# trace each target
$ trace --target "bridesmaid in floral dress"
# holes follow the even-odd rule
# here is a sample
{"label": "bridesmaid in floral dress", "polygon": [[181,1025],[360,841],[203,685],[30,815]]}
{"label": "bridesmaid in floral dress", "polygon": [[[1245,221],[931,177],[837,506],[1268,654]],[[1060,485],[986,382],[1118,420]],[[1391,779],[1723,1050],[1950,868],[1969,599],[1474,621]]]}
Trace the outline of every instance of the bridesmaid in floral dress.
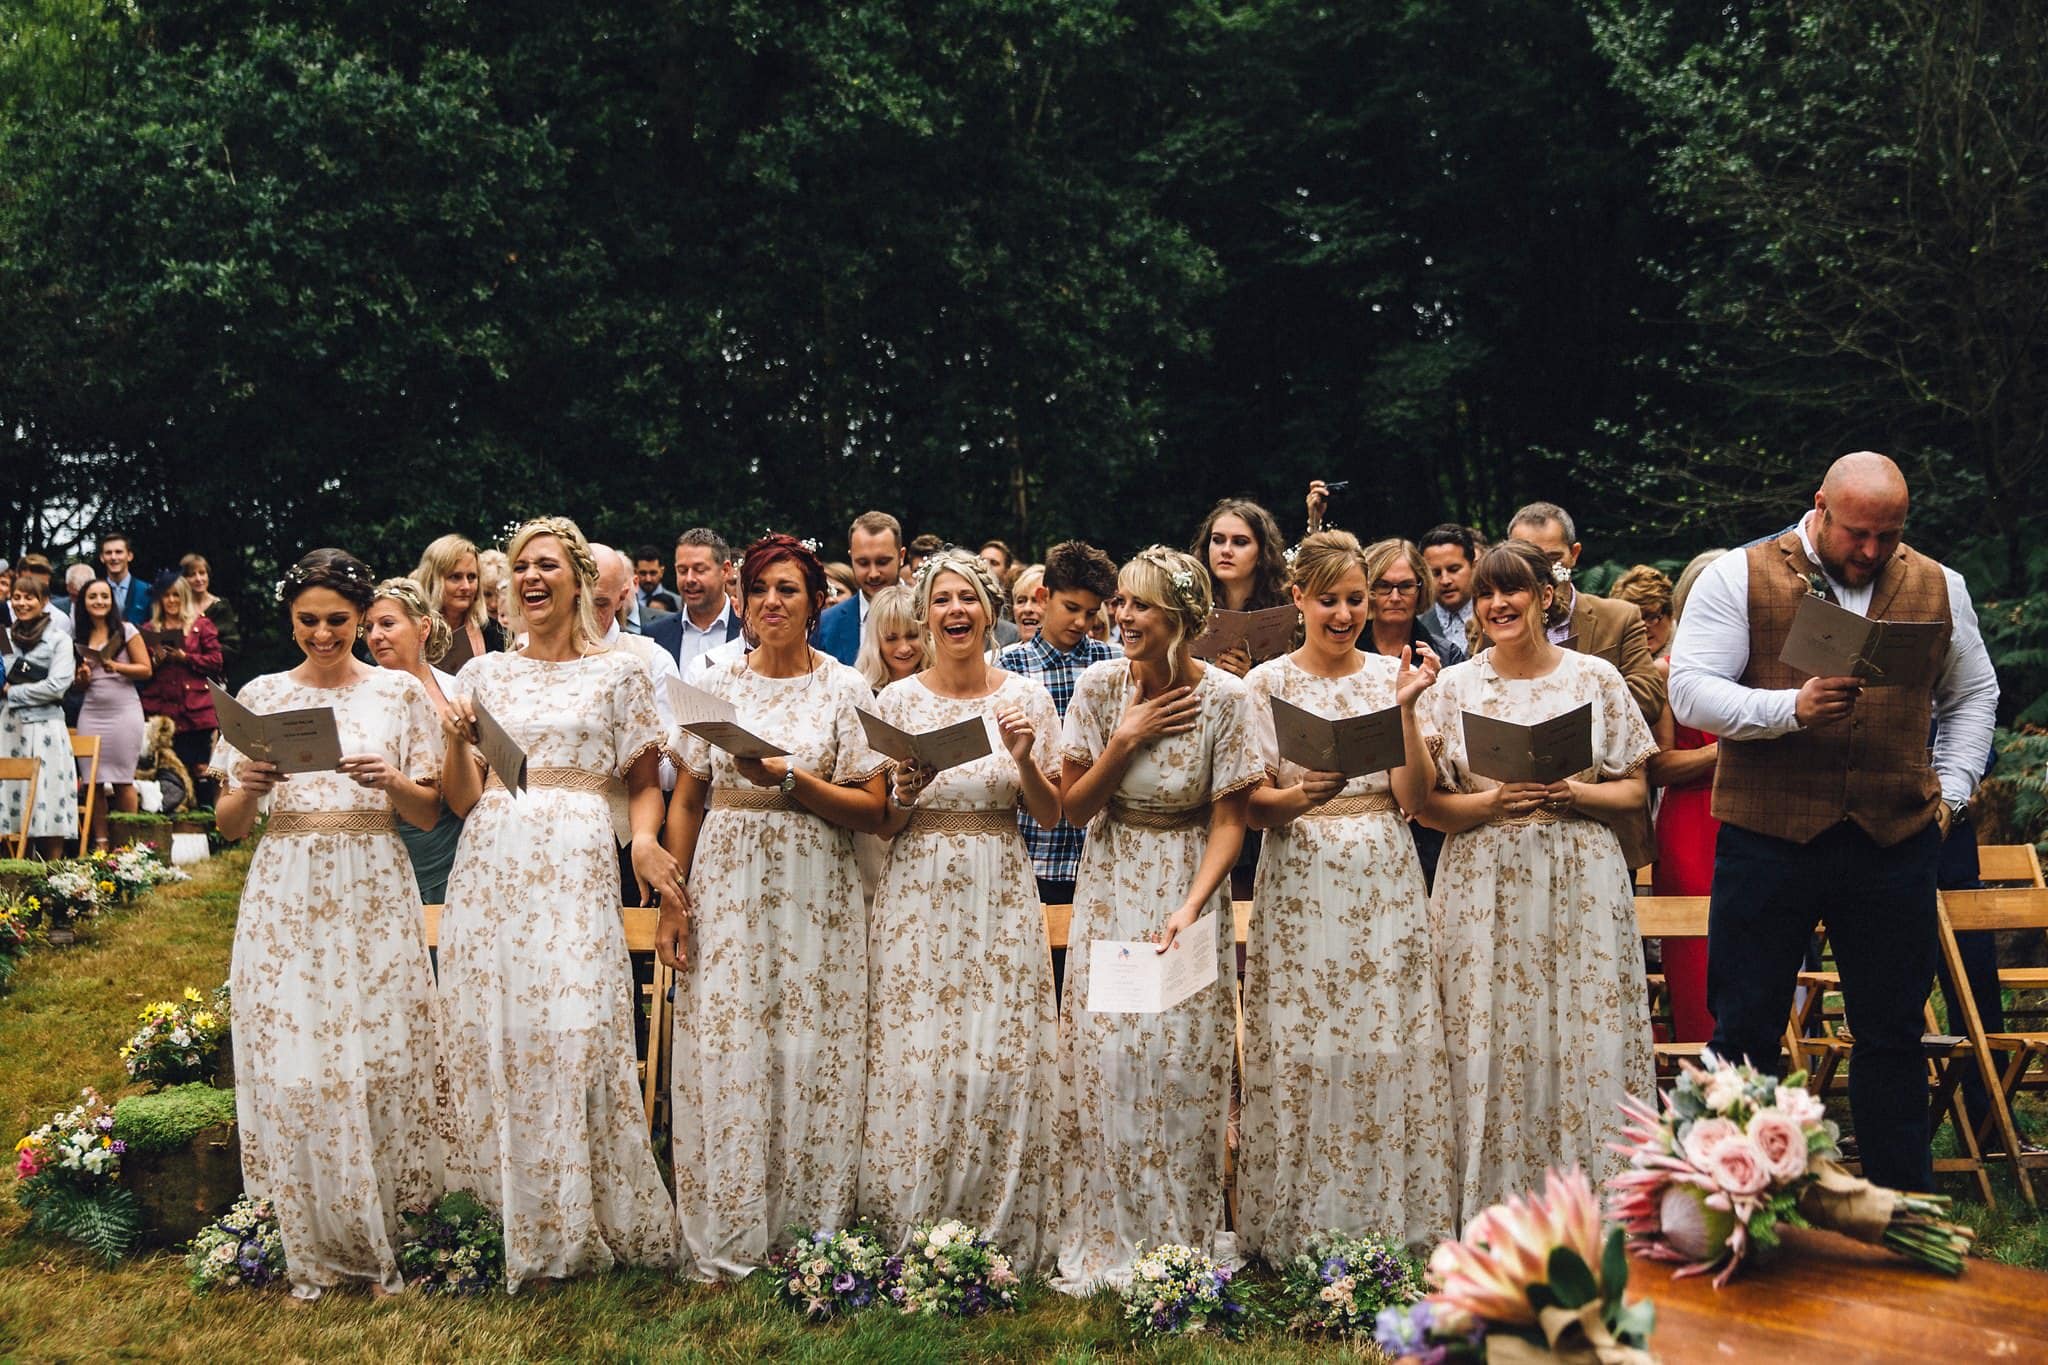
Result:
{"label": "bridesmaid in floral dress", "polygon": [[[1651,731],[1614,666],[1597,657],[1563,649],[1546,639],[1546,615],[1556,609],[1549,560],[1528,542],[1509,541],[1482,554],[1471,581],[1476,610],[1493,648],[1443,672],[1430,698],[1427,728],[1439,771],[1423,817],[1449,834],[1430,906],[1437,943],[1439,996],[1445,1009],[1460,1219],[1541,1181],[1546,1168],[1581,1165],[1597,1183],[1624,1164],[1609,1148],[1618,1101],[1627,1093],[1648,1096],[1653,1079],[1645,975],[1634,910],[1633,873],[1609,824],[1648,800],[1643,768],[1657,750]],[[1462,712],[1533,725],[1587,704],[1592,703],[1592,768],[1554,784],[1500,783],[1471,771],[1466,755]]]}
{"label": "bridesmaid in floral dress", "polygon": [[[668,1267],[675,1260],[673,1209],[650,1144],[635,1067],[633,985],[621,918],[612,797],[626,795],[635,878],[671,909],[684,903],[675,865],[658,841],[663,809],[657,768],[663,741],[648,673],[634,656],[605,650],[591,604],[597,574],[587,543],[573,522],[552,516],[524,524],[509,542],[514,623],[529,635],[525,649],[473,658],[448,702],[448,799],[466,819],[448,880],[439,951],[452,1135],[446,1181],[495,1207],[504,1221],[508,1291],[531,1279],[587,1275],[622,1263]],[[526,752],[526,790],[516,796],[483,772],[475,723],[479,703]]]}
{"label": "bridesmaid in floral dress", "polygon": [[664,903],[656,944],[663,961],[677,968],[673,1058],[674,1166],[684,1274],[702,1280],[742,1277],[763,1263],[795,1226],[837,1231],[853,1218],[860,1156],[869,996],[865,911],[851,831],[875,832],[885,813],[884,760],[868,747],[856,711],[873,700],[863,676],[807,643],[825,600],[825,569],[814,552],[789,536],[769,535],[748,549],[742,565],[745,629],[755,649],[696,678],[697,685],[733,704],[741,724],[789,756],[744,760],[686,734],[667,826],[668,845],[689,875],[692,905]]}
{"label": "bridesmaid in floral dress", "polygon": [[[1235,957],[1228,880],[1244,831],[1249,793],[1262,777],[1242,681],[1188,657],[1211,609],[1208,580],[1199,563],[1181,552],[1153,546],[1122,567],[1113,606],[1126,657],[1093,664],[1078,679],[1063,733],[1063,807],[1069,822],[1091,826],[1076,881],[1067,980],[1062,1000],[1060,1153],[1064,1180],[1056,1288],[1075,1295],[1127,1282],[1141,1243],[1182,1242],[1229,1256],[1222,1182],[1233,1054]],[[1090,941],[1157,939],[1163,951],[1204,912],[1219,914],[1217,983],[1165,1014],[1098,1013],[1088,1010]]]}
{"label": "bridesmaid in floral dress", "polygon": [[975,1225],[1006,1251],[1019,1274],[1035,1273],[1052,1258],[1057,1176],[1053,1138],[1057,1080],[1057,1019],[1044,918],[1016,814],[1019,803],[1046,826],[1058,821],[1058,713],[1043,685],[993,666],[987,648],[1002,593],[980,557],[949,548],[924,561],[915,589],[915,617],[935,643],[933,666],[883,690],[876,709],[882,720],[915,734],[970,720],[995,721],[993,753],[939,772],[904,764],[895,773],[893,802],[881,832],[892,840],[871,915],[867,1103],[859,1195],[859,1211],[903,1246],[917,1223],[956,1218]]}
{"label": "bridesmaid in floral dress", "polygon": [[435,1003],[418,896],[394,817],[429,828],[440,812],[441,744],[433,708],[415,678],[363,665],[351,655],[374,584],[368,567],[341,550],[313,550],[286,572],[281,589],[302,663],[288,672],[257,677],[238,696],[256,713],[331,706],[345,755],[338,771],[282,776],[271,763],[248,759],[221,737],[209,766],[225,779],[215,816],[222,835],[238,840],[266,810],[270,820],[249,868],[237,918],[230,976],[240,1144],[245,1186],[277,1207],[293,1298],[313,1299],[328,1287],[360,1282],[383,1294],[404,1288],[396,1257],[399,1215],[438,1194],[441,1156],[435,1121]]}
{"label": "bridesmaid in floral dress", "polygon": [[[1391,657],[1356,646],[1373,625],[1363,551],[1351,534],[1326,530],[1304,538],[1292,562],[1293,597],[1306,625],[1302,648],[1252,669],[1246,680],[1268,782],[1251,795],[1250,823],[1266,830],[1255,889],[1245,976],[1245,1085],[1240,1172],[1240,1250],[1282,1266],[1318,1231],[1373,1232],[1424,1245],[1454,1233],[1448,1081],[1423,871],[1403,813],[1422,809],[1435,775],[1415,709],[1438,672],[1434,655]],[[1305,768],[1279,757],[1272,702],[1275,697],[1332,719],[1401,706],[1407,761],[1394,769],[1353,778]]]}

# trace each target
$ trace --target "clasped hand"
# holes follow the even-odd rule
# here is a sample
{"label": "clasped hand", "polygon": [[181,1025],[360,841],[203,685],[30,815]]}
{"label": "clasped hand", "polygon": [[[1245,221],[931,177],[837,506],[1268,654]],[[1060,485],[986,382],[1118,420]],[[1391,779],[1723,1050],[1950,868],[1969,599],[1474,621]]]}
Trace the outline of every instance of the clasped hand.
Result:
{"label": "clasped hand", "polygon": [[1551,784],[1524,782],[1505,783],[1495,789],[1494,796],[1495,809],[1500,815],[1511,818],[1529,815],[1540,809],[1562,812],[1571,809],[1576,799],[1572,782],[1567,778]]}

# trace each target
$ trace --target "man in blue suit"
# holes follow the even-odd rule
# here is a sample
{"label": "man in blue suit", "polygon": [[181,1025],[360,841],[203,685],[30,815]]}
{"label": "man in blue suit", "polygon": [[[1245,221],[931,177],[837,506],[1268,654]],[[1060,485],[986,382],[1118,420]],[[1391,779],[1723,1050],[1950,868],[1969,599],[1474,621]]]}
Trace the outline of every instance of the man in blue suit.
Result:
{"label": "man in blue suit", "polygon": [[116,614],[129,622],[139,626],[148,623],[152,600],[150,586],[131,575],[132,552],[128,537],[123,533],[115,532],[103,537],[99,545],[99,558],[106,571],[106,578],[113,591]]}
{"label": "man in blue suit", "polygon": [[900,522],[894,516],[878,511],[865,511],[850,526],[848,557],[861,591],[823,612],[812,638],[813,645],[850,666],[856,660],[872,596],[899,581],[905,558],[905,543]]}
{"label": "man in blue suit", "polygon": [[741,615],[732,608],[728,588],[733,569],[731,552],[721,536],[708,528],[697,527],[684,531],[676,543],[675,563],[682,610],[655,616],[645,622],[642,633],[674,657],[683,676],[688,678],[696,661],[741,633]]}

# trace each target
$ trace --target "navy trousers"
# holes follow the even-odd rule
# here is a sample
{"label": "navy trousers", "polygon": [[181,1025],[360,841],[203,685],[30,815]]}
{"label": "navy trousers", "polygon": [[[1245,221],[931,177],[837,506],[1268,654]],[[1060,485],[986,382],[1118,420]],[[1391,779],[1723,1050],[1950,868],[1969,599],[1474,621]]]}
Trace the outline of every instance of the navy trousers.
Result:
{"label": "navy trousers", "polygon": [[1825,919],[1842,980],[1848,1026],[1856,1041],[1850,1059],[1850,1104],[1865,1176],[1877,1184],[1909,1191],[1933,1190],[1922,1038],[1923,1009],[1937,965],[1936,871],[1941,842],[1935,823],[1890,848],[1881,848],[1859,828],[1845,821],[1803,845],[1723,824],[1718,836],[1709,925],[1708,1001],[1717,1023],[1712,1046],[1719,1055],[1775,1070],[1799,969],[1817,921]]}

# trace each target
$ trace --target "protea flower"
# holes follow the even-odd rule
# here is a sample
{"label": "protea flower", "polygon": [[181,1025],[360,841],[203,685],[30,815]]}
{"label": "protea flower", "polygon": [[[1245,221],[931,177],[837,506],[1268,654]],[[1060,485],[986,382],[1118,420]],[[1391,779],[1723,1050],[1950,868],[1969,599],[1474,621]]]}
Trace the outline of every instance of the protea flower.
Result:
{"label": "protea flower", "polygon": [[1583,1171],[1575,1167],[1569,1174],[1553,1170],[1547,1172],[1544,1195],[1518,1195],[1485,1210],[1470,1220],[1462,1240],[1442,1242],[1431,1256],[1429,1270],[1437,1289],[1429,1298],[1438,1305],[1487,1322],[1533,1326],[1537,1320],[1528,1296],[1529,1286],[1548,1282],[1548,1257],[1557,1246],[1572,1249],[1588,1267],[1598,1267],[1601,1253],[1601,1214],[1590,1183]]}

